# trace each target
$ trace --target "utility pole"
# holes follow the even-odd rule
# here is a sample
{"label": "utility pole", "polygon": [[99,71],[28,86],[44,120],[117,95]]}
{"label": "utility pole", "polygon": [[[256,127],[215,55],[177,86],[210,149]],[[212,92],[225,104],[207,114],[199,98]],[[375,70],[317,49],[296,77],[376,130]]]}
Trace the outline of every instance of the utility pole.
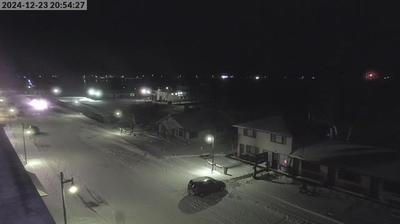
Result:
{"label": "utility pole", "polygon": [[23,122],[22,124],[22,131],[23,141],[24,157],[24,162],[26,166],[27,163],[27,152],[26,147],[25,132],[25,126]]}
{"label": "utility pole", "polygon": [[[71,183],[73,187],[74,186],[74,182],[73,178],[68,179],[64,179],[64,175],[63,172],[60,172],[60,178],[61,190],[62,200],[63,212],[64,224],[67,224],[67,219],[65,203],[64,188],[64,184],[69,183]],[[76,190],[73,192],[70,189],[70,192],[75,193],[78,190]],[[77,189],[76,187],[75,189]]]}
{"label": "utility pole", "polygon": [[215,156],[214,155],[214,142],[215,140],[214,137],[211,143],[212,153],[212,167],[211,172],[215,171],[214,170],[215,163],[214,160]]}

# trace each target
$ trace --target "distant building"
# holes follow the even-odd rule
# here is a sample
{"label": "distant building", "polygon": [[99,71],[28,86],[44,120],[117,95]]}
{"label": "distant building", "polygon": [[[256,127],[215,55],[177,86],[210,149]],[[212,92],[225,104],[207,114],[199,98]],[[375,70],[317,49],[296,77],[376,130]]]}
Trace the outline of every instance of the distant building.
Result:
{"label": "distant building", "polygon": [[264,119],[257,120],[234,125],[233,126],[237,128],[238,137],[237,152],[237,156],[245,159],[249,159],[254,155],[263,153],[267,158],[268,163],[272,169],[278,169],[286,167],[288,164],[288,157],[292,152],[293,147],[292,144],[292,135],[283,117],[279,116],[272,116]]}
{"label": "distant building", "polygon": [[153,97],[153,101],[160,102],[164,102],[174,104],[174,103],[178,103],[190,100],[189,96],[187,91],[180,90],[164,89],[160,89],[160,88],[155,91],[154,92]]}
{"label": "distant building", "polygon": [[199,110],[195,110],[179,113],[180,114],[169,115],[158,122],[158,131],[159,135],[165,138],[171,139],[175,139],[180,140],[185,142],[200,141],[204,141],[205,136],[208,134],[212,134],[216,137],[223,135],[229,131],[231,126],[229,120],[225,114],[221,112],[215,110],[207,109],[201,109]]}

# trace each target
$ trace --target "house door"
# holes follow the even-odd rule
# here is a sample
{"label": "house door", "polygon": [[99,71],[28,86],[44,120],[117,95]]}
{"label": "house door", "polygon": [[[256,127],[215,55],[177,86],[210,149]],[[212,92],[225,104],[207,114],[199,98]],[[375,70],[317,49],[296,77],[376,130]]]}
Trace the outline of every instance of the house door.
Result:
{"label": "house door", "polygon": [[278,169],[279,163],[279,155],[278,153],[274,153],[273,151],[272,156],[272,164],[271,168],[274,169]]}

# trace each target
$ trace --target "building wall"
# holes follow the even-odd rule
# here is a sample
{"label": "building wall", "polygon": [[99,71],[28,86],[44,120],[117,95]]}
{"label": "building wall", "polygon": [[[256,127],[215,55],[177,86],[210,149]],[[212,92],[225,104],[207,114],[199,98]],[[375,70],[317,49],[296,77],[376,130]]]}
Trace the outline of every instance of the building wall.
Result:
{"label": "building wall", "polygon": [[343,171],[343,169],[338,169],[337,173],[336,171],[335,186],[336,186],[352,192],[368,195],[369,195],[371,183],[371,177],[369,176],[359,174],[350,170],[347,171],[352,172],[353,176],[357,177],[357,181],[346,179],[348,178],[342,178],[339,173]]}
{"label": "building wall", "polygon": [[244,136],[244,128],[239,127],[238,130],[238,146],[237,151],[239,156],[240,152],[240,144],[249,145],[254,146],[259,148],[259,153],[264,152],[273,152],[281,154],[288,155],[292,152],[292,137],[290,136],[285,136],[286,140],[285,144],[275,143],[277,142],[271,142],[271,133],[256,131],[256,136],[255,138],[247,136]]}

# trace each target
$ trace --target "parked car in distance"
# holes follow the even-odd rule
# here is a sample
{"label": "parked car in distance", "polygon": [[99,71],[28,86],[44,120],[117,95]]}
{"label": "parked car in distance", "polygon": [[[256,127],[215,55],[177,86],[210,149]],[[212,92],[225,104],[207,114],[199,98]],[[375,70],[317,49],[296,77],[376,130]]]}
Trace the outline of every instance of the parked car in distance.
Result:
{"label": "parked car in distance", "polygon": [[225,183],[221,181],[213,179],[213,178],[205,176],[206,177],[201,177],[190,180],[188,184],[188,191],[189,195],[196,196],[204,196],[211,193],[223,191],[225,190]]}

